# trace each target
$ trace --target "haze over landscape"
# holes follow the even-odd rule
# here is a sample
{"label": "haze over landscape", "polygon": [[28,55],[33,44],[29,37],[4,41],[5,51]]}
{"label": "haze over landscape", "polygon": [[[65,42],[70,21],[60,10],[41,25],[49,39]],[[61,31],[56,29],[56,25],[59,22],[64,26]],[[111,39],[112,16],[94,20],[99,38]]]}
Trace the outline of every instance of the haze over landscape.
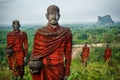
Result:
{"label": "haze over landscape", "polygon": [[83,22],[96,22],[98,16],[111,15],[112,19],[115,21],[120,21],[120,13],[119,6],[120,0],[87,0],[54,0],[0,0],[0,24],[11,24],[11,22],[15,19],[19,19],[22,24],[27,23],[46,23],[47,21],[45,17],[46,10],[49,5],[54,4],[58,6],[59,6],[61,13],[60,23],[66,23]]}

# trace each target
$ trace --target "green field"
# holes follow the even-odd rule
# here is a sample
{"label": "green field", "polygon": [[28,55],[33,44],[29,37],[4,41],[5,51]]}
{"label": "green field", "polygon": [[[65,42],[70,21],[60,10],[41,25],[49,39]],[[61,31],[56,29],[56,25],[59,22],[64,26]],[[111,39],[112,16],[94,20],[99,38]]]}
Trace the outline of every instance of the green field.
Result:
{"label": "green field", "polygon": [[[75,24],[67,25],[67,24],[63,26],[68,26],[70,27],[73,34],[73,45],[77,45],[76,44],[80,45],[86,43],[84,42],[88,42],[89,44],[89,45],[101,43],[105,43],[103,44],[109,43],[113,53],[112,52],[112,57],[109,63],[110,64],[106,64],[103,59],[103,55],[105,46],[97,47],[90,47],[91,51],[90,56],[88,61],[88,65],[85,69],[82,65],[80,56],[76,57],[77,58],[72,59],[71,68],[71,75],[69,76],[69,80],[120,80],[120,25],[110,26],[101,26],[87,25]],[[7,64],[6,55],[4,51],[4,49],[6,45],[6,34],[10,31],[12,30],[10,25],[0,25],[0,80],[12,80],[12,73],[9,69]],[[20,29],[26,32],[27,32],[29,42],[29,49],[28,53],[30,57],[31,54],[34,34],[36,30],[37,29],[43,25],[23,25]],[[24,79],[27,80],[31,80],[31,75],[29,72],[28,66],[26,66],[25,69],[25,74]],[[81,52],[78,51],[76,54],[80,55]]]}

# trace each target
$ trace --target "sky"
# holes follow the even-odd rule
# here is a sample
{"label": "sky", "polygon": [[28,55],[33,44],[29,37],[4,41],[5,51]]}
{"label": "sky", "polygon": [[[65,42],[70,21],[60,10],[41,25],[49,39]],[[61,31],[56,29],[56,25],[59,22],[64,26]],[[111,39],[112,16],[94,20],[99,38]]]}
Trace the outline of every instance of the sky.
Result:
{"label": "sky", "polygon": [[63,23],[67,23],[84,22],[95,22],[97,21],[97,17],[100,16],[111,15],[112,19],[115,21],[120,21],[120,0],[0,0],[0,24],[11,24],[13,20],[18,20],[23,24],[41,23],[47,23],[47,20],[45,16],[46,12],[47,9],[49,5],[57,5],[60,9],[60,15],[61,13],[60,21],[58,22]]}

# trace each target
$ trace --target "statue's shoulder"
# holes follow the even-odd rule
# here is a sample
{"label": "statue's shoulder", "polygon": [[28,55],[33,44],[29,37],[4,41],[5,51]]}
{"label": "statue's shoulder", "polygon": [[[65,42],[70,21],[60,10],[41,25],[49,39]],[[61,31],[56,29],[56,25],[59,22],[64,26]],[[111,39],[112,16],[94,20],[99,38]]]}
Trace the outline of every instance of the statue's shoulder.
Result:
{"label": "statue's shoulder", "polygon": [[70,28],[68,27],[66,27],[60,26],[62,31],[71,32]]}
{"label": "statue's shoulder", "polygon": [[68,27],[61,26],[60,25],[61,29],[67,30],[70,30],[70,28]]}
{"label": "statue's shoulder", "polygon": [[36,31],[43,31],[47,29],[47,27],[45,26],[41,27]]}
{"label": "statue's shoulder", "polygon": [[11,35],[15,34],[12,32],[14,31],[11,31],[7,33],[8,36]]}
{"label": "statue's shoulder", "polygon": [[36,34],[43,33],[41,32],[46,32],[47,31],[47,27],[45,26],[41,27],[40,28],[36,30]]}
{"label": "statue's shoulder", "polygon": [[24,34],[28,34],[24,31],[20,31],[20,33]]}

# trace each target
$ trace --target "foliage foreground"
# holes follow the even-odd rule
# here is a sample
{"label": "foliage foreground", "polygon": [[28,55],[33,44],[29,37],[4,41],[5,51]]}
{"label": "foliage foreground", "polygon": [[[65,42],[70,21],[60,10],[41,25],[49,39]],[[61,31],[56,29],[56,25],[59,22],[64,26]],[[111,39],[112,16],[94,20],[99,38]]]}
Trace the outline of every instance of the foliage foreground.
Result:
{"label": "foliage foreground", "polygon": [[[100,43],[104,43],[108,42],[111,44],[112,50],[112,57],[109,63],[110,64],[105,63],[103,59],[104,46],[92,49],[90,55],[90,57],[88,61],[88,65],[85,69],[82,65],[80,56],[79,56],[76,58],[72,59],[71,68],[71,75],[70,75],[68,80],[120,80],[120,44],[117,43],[120,43],[120,26],[104,27],[97,27],[93,26],[93,28],[86,27],[84,28],[80,25],[70,25],[74,27],[70,27],[72,31],[73,35],[73,45],[76,44],[85,44],[83,43],[88,42],[91,44]],[[7,33],[11,30],[11,26],[10,25],[8,26],[5,25],[5,28],[2,24],[2,26],[0,26],[0,80],[13,80],[12,71],[9,70],[6,58],[6,53],[5,55],[4,49],[6,46],[6,39]],[[28,35],[29,44],[29,48],[28,55],[29,57],[31,55],[33,40],[34,34],[36,30],[39,26],[38,24],[38,27],[34,27],[37,25],[34,25],[30,27],[25,25],[24,27],[20,27],[25,31],[26,31]],[[27,65],[25,68],[25,74],[24,79],[27,80],[32,80],[31,77],[29,70]],[[79,52],[78,54],[80,54]]]}
{"label": "foliage foreground", "polygon": [[[106,63],[102,61],[100,62],[95,61],[91,62],[89,60],[88,65],[86,68],[82,66],[80,58],[77,58],[72,60],[71,69],[71,76],[69,76],[69,80],[120,80],[120,75],[119,77],[120,73],[120,65],[119,65],[115,63],[111,60],[109,64]],[[13,77],[12,74],[12,70],[11,72],[7,66],[6,67],[4,66],[5,67],[0,67],[0,80],[13,80],[12,77]],[[26,66],[25,69],[25,74],[24,79],[27,80],[32,80],[31,77],[31,75],[29,71],[28,66]]]}

